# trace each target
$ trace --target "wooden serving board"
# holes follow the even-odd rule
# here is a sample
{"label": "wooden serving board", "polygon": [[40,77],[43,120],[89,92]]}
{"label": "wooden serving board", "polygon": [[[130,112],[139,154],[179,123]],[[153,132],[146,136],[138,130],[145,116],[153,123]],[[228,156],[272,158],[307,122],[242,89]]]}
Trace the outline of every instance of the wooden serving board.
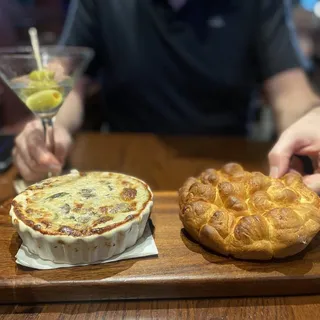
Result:
{"label": "wooden serving board", "polygon": [[204,249],[193,241],[185,234],[178,216],[177,194],[173,192],[160,192],[155,194],[155,204],[152,213],[152,220],[155,227],[154,236],[159,252],[159,257],[130,260],[99,265],[42,271],[29,269],[16,265],[14,257],[20,244],[20,240],[12,227],[8,214],[9,202],[3,205],[0,211],[0,303],[47,302],[62,301],[124,299],[190,298],[211,297],[286,295],[311,294],[320,294],[320,236],[316,237],[305,251],[292,258],[281,261],[263,262],[249,262],[239,261],[217,255]]}

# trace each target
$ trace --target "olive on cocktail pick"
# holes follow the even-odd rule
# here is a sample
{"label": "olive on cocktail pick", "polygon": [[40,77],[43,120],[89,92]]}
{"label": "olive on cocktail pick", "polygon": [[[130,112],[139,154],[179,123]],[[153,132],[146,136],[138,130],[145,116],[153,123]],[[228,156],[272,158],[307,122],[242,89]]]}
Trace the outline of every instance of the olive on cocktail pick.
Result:
{"label": "olive on cocktail pick", "polygon": [[55,90],[50,89],[46,90],[43,90],[35,93],[31,95],[27,98],[25,102],[26,104],[29,109],[35,112],[44,112],[57,107],[62,103],[63,98],[62,94],[59,91]]}
{"label": "olive on cocktail pick", "polygon": [[54,80],[55,74],[54,72],[46,69],[41,69],[43,70],[36,70],[32,71],[29,75],[29,79],[33,81],[39,81],[50,80]]}

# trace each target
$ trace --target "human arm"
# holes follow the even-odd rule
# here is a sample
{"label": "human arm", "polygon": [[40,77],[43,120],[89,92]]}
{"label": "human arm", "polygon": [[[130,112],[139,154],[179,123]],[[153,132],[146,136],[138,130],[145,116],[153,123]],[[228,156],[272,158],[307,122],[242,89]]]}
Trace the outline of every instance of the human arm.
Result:
{"label": "human arm", "polygon": [[260,9],[258,17],[258,25],[256,37],[256,49],[259,73],[259,78],[263,85],[263,92],[266,99],[273,109],[276,123],[277,133],[280,134],[289,126],[297,120],[320,101],[317,95],[312,88],[304,71],[310,68],[310,63],[304,56],[299,44],[292,20],[292,9],[290,5],[290,1],[285,0],[281,1],[259,1]]}
{"label": "human arm", "polygon": [[276,123],[277,133],[280,134],[287,128],[314,107],[318,105],[320,106],[320,101],[319,97],[315,92],[308,81],[307,77],[302,69],[297,68],[282,72],[265,81],[264,87],[267,99],[271,106],[272,107]]}
{"label": "human arm", "polygon": [[307,156],[312,160],[313,168],[313,174],[303,176],[305,184],[315,191],[320,193],[320,107],[316,107],[311,110],[283,132],[269,154],[270,171],[270,175],[276,178],[280,177],[289,171],[294,170],[299,172],[303,175],[303,169],[301,164],[297,158],[293,157],[295,155]]}
{"label": "human arm", "polygon": [[[43,137],[43,131],[39,121],[33,121],[27,124],[23,131],[19,135],[16,140],[16,144],[13,153],[15,164],[19,170],[23,178],[29,181],[35,181],[45,177],[48,172],[59,173],[62,169],[71,145],[71,134],[78,130],[82,124],[84,111],[83,103],[86,92],[86,88],[89,82],[88,77],[92,76],[99,66],[98,59],[93,59],[89,65],[85,73],[85,77],[79,80],[64,102],[55,120],[54,141],[54,154],[44,142]],[[93,48],[96,52],[97,46],[97,33],[94,32],[96,27],[95,10],[93,2],[88,0],[72,1],[63,35],[62,36],[61,44],[72,46],[83,46]]]}
{"label": "human arm", "polygon": [[299,47],[297,36],[294,29],[291,14],[291,9],[287,0],[278,2],[269,2],[269,6],[264,2],[264,10],[269,8],[270,16],[265,15],[264,23],[261,23],[260,38],[257,42],[257,49],[263,82],[264,93],[274,111],[279,138],[269,154],[270,175],[277,178],[292,170],[297,171],[304,175],[302,162],[294,155],[307,156],[313,161],[313,174],[303,176],[304,182],[315,191],[320,192],[319,156],[320,148],[320,99],[311,86],[304,71],[308,68],[308,64]]}
{"label": "human arm", "polygon": [[88,0],[73,0],[70,4],[69,10],[64,29],[61,36],[60,45],[89,47],[93,49],[96,54],[85,71],[85,75],[78,81],[75,86],[66,99],[56,118],[56,124],[61,125],[72,134],[80,128],[83,121],[84,113],[84,105],[83,105],[86,93],[86,89],[89,85],[91,81],[91,77],[95,76],[101,64],[99,53],[99,45],[98,45],[100,34],[97,22],[96,10],[94,1]]}
{"label": "human arm", "polygon": [[64,127],[68,132],[72,134],[79,130],[83,122],[84,118],[84,101],[86,92],[86,88],[89,84],[91,80],[87,77],[82,77],[77,83],[73,89],[69,94],[65,100],[55,119],[55,125]]}

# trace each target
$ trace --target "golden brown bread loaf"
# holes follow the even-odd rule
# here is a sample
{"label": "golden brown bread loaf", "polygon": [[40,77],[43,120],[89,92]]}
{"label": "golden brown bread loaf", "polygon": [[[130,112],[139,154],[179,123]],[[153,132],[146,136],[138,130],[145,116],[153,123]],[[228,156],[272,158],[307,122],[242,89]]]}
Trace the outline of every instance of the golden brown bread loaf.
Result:
{"label": "golden brown bread loaf", "polygon": [[289,173],[280,179],[274,179],[257,172],[248,173],[237,163],[228,163],[218,171],[211,169],[206,170],[197,178],[192,177],[187,180],[179,191],[180,211],[180,218],[187,232],[197,241],[203,245],[223,255],[229,255],[241,259],[267,260],[273,258],[284,258],[295,254],[303,250],[320,230],[320,203],[318,195],[305,186],[300,175],[295,173]]}

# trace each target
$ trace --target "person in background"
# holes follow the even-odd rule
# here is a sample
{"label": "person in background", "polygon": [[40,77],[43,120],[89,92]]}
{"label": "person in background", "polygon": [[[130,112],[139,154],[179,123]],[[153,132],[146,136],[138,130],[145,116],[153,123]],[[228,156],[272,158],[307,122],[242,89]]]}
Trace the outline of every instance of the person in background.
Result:
{"label": "person in background", "polygon": [[41,179],[48,171],[60,173],[72,142],[71,135],[79,129],[83,120],[83,100],[90,78],[101,76],[105,101],[103,112],[111,131],[147,132],[177,134],[193,134],[246,135],[248,108],[252,94],[260,86],[274,113],[277,130],[282,139],[270,156],[274,175],[282,174],[289,164],[285,163],[279,168],[276,159],[282,141],[287,141],[289,131],[291,139],[296,135],[296,130],[309,126],[308,120],[319,110],[320,99],[311,87],[304,72],[308,67],[308,63],[301,52],[292,22],[290,1],[249,0],[241,3],[234,0],[153,0],[147,1],[75,0],[71,2],[69,14],[61,40],[65,45],[86,46],[94,49],[95,57],[85,74],[67,98],[55,121],[55,154],[44,145],[41,124],[37,121],[30,122],[16,139],[16,146],[13,153],[15,163],[23,177],[29,181]]}
{"label": "person in background", "polygon": [[312,58],[315,52],[314,33],[317,29],[315,25],[315,17],[313,9],[314,5],[317,1],[311,0],[312,1],[306,0],[297,0],[293,1],[293,5],[294,3],[293,10],[293,19],[294,23],[297,33],[301,49],[307,58]]}
{"label": "person in background", "polygon": [[[0,132],[8,134],[14,133],[22,130],[26,122],[31,119],[27,110],[9,90],[5,85],[0,77]],[[3,47],[18,45],[19,36],[17,30],[17,25],[26,19],[26,15],[23,8],[18,1],[14,0],[7,1],[5,0],[0,0],[0,49]]]}
{"label": "person in background", "polygon": [[24,18],[23,10],[17,1],[13,0],[9,1],[0,0],[0,47],[5,46],[11,46],[16,44],[17,40],[17,36],[15,26],[16,28],[16,22]]}

